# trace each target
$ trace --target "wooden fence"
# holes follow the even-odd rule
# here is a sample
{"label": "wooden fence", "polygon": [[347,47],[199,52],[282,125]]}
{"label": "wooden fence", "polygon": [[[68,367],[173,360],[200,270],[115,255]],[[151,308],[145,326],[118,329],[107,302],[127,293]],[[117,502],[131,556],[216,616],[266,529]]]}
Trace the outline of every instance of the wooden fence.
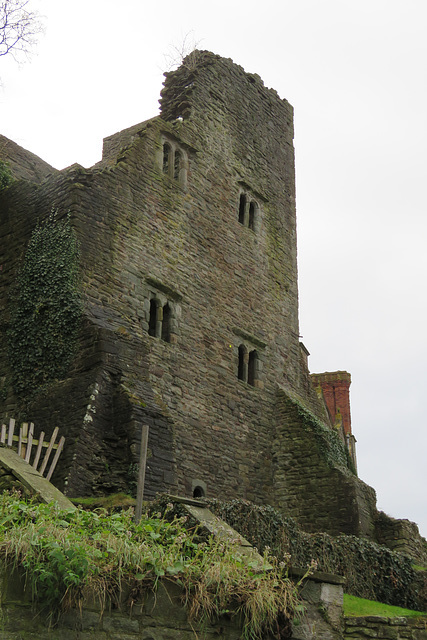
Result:
{"label": "wooden fence", "polygon": [[[55,453],[46,475],[46,479],[50,480],[64,446],[65,438],[62,436],[57,444],[56,440],[58,433],[58,427],[55,428],[50,439],[45,441],[45,433],[41,432],[37,440],[34,436],[34,424],[23,422],[19,428],[19,435],[15,435],[15,420],[10,417],[8,428],[6,424],[1,424],[0,443],[11,448],[17,444],[17,453],[22,458],[42,475],[45,473],[53,449]],[[33,453],[33,461],[30,460]],[[44,457],[42,455],[44,449]]]}

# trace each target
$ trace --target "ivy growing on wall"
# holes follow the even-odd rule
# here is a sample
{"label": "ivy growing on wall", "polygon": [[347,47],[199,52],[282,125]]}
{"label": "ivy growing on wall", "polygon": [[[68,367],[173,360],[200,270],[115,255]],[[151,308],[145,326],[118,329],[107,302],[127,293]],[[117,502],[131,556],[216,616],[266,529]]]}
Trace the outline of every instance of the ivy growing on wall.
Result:
{"label": "ivy growing on wall", "polygon": [[12,302],[10,326],[8,334],[9,358],[12,382],[15,393],[20,396],[29,396],[43,388],[50,382],[64,377],[74,354],[81,313],[81,300],[79,290],[79,248],[77,239],[71,226],[69,216],[61,219],[53,209],[44,223],[38,223],[31,236],[22,265],[18,273],[16,293]]}
{"label": "ivy growing on wall", "polygon": [[315,559],[318,570],[345,576],[346,580],[345,592],[350,594],[394,605],[403,606],[424,611],[427,607],[427,572],[416,572],[413,567],[413,561],[405,555],[393,551],[370,540],[342,534],[336,537],[323,533],[310,534],[301,530],[292,518],[286,517],[269,505],[258,506],[243,500],[234,500],[227,502],[211,499],[206,501],[210,509],[253,544],[261,553],[267,548],[280,560],[290,554],[291,564],[295,567],[304,567]]}
{"label": "ivy growing on wall", "polygon": [[333,466],[337,465],[349,469],[352,473],[357,474],[347,448],[341,439],[336,429],[328,427],[324,424],[310,411],[306,408],[294,397],[286,396],[285,399],[286,404],[295,412],[296,411],[302,424],[313,433],[318,449],[322,456],[329,466]]}
{"label": "ivy growing on wall", "polygon": [[0,160],[0,191],[1,191],[10,185],[13,181],[12,173],[9,166],[7,162]]}

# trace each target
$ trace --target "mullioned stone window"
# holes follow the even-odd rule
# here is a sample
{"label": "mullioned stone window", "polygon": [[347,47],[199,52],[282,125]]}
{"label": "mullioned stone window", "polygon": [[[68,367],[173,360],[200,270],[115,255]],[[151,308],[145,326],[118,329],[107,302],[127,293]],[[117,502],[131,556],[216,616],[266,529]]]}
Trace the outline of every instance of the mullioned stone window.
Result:
{"label": "mullioned stone window", "polygon": [[188,157],[186,151],[174,140],[162,136],[161,143],[161,156],[159,161],[163,174],[176,181],[183,187],[185,188],[187,184],[188,162]]}
{"label": "mullioned stone window", "polygon": [[147,331],[149,336],[157,338],[168,343],[176,343],[179,331],[178,321],[181,313],[180,301],[182,296],[167,286],[157,282],[153,285],[154,280],[149,277],[143,312],[143,326]]}
{"label": "mullioned stone window", "polygon": [[255,232],[258,232],[260,221],[260,208],[258,202],[248,193],[244,191],[240,192],[239,200],[238,219],[241,224]]}
{"label": "mullioned stone window", "polygon": [[251,386],[259,388],[263,388],[264,384],[262,375],[265,343],[254,336],[236,327],[233,331],[237,338],[235,344],[235,352],[237,363],[237,378]]}
{"label": "mullioned stone window", "polygon": [[242,344],[238,346],[238,379],[248,383],[250,386],[258,386],[256,383],[259,376],[259,359],[257,351],[255,349],[249,350],[246,345]]}
{"label": "mullioned stone window", "polygon": [[162,301],[157,298],[151,298],[150,301],[148,326],[149,326],[148,332],[150,336],[159,338],[166,342],[171,342],[171,307],[168,302],[162,305]]}

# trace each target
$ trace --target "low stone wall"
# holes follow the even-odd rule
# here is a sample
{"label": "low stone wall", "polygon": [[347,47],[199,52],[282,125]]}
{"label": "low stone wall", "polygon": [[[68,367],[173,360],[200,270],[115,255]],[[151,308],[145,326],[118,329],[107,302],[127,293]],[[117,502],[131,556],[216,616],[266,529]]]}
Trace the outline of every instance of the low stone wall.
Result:
{"label": "low stone wall", "polygon": [[392,618],[373,616],[368,617],[359,617],[345,618],[344,623],[344,640],[371,640],[375,638],[391,640],[427,640],[427,617],[407,618],[402,617]]}
{"label": "low stone wall", "polygon": [[62,614],[57,621],[49,618],[49,612],[35,611],[28,599],[13,599],[10,590],[6,599],[1,605],[0,636],[2,640],[193,640],[195,639],[238,640],[241,635],[241,628],[237,619],[222,618],[214,625],[200,625],[189,622],[182,600],[182,591],[171,585],[161,585],[155,594],[149,593],[137,599],[134,604],[102,612],[96,602],[88,603],[80,610],[71,610]]}
{"label": "low stone wall", "polygon": [[[42,612],[34,609],[27,594],[22,591],[22,583],[16,575],[9,574],[6,581],[4,574],[1,579],[0,640],[211,640],[239,640],[241,636],[241,626],[238,618],[223,617],[212,625],[202,625],[189,622],[183,603],[182,592],[176,586],[161,584],[156,593],[148,593],[136,599],[132,606],[114,607],[102,612],[96,602],[88,603],[80,610],[71,610],[61,615],[58,620],[50,618],[48,611]],[[375,638],[387,640],[427,640],[427,617],[417,618],[398,618],[370,617],[345,618],[343,627],[339,613],[342,591],[339,586],[309,580],[304,590],[306,612],[299,624],[293,625],[292,636],[293,640],[371,640]],[[263,640],[274,640],[268,636]]]}
{"label": "low stone wall", "polygon": [[[30,590],[18,571],[9,571],[0,565],[0,640],[210,640],[239,640],[242,635],[242,620],[237,616],[225,615],[213,624],[198,624],[189,620],[184,601],[184,593],[178,586],[168,582],[161,582],[156,592],[131,593],[123,584],[123,590],[115,604],[110,604],[103,612],[96,598],[86,599],[80,610],[72,609],[57,616],[49,611],[36,609],[32,603]],[[302,591],[306,611],[302,618],[292,625],[293,640],[342,640],[341,614],[342,608],[342,578],[318,573],[307,580]],[[277,640],[277,637],[264,636],[263,640]]]}

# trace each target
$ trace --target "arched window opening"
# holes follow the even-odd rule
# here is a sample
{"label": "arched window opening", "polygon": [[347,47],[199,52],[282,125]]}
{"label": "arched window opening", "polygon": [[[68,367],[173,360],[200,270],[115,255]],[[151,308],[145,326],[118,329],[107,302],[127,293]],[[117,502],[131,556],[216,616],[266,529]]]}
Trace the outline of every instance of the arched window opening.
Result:
{"label": "arched window opening", "polygon": [[239,223],[244,224],[246,205],[246,196],[243,192],[240,196],[239,209]]}
{"label": "arched window opening", "polygon": [[196,486],[193,491],[193,498],[200,498],[205,497],[205,493],[204,489],[200,486]]}
{"label": "arched window opening", "polygon": [[244,345],[240,345],[238,349],[238,379],[241,380],[245,380],[245,359],[246,349]]}
{"label": "arched window opening", "polygon": [[161,332],[161,339],[166,342],[170,342],[170,328],[171,312],[171,308],[167,302],[163,307],[162,329]]}
{"label": "arched window opening", "polygon": [[249,229],[253,230],[254,232],[255,226],[255,217],[257,206],[255,202],[251,200],[249,208],[249,216],[248,225]]}
{"label": "arched window opening", "polygon": [[171,151],[172,151],[170,146],[168,143],[164,143],[163,148],[163,173],[168,174],[169,172],[169,168],[171,157]]}
{"label": "arched window opening", "polygon": [[249,353],[248,370],[248,377],[247,381],[251,386],[255,386],[257,361],[258,357],[256,350],[254,350]]}
{"label": "arched window opening", "polygon": [[180,172],[182,165],[182,155],[180,151],[176,151],[175,153],[174,164],[174,178],[175,180],[179,180],[180,176]]}
{"label": "arched window opening", "polygon": [[148,331],[149,335],[155,337],[156,335],[157,313],[157,303],[155,299],[154,298],[150,300],[149,323],[149,327]]}

